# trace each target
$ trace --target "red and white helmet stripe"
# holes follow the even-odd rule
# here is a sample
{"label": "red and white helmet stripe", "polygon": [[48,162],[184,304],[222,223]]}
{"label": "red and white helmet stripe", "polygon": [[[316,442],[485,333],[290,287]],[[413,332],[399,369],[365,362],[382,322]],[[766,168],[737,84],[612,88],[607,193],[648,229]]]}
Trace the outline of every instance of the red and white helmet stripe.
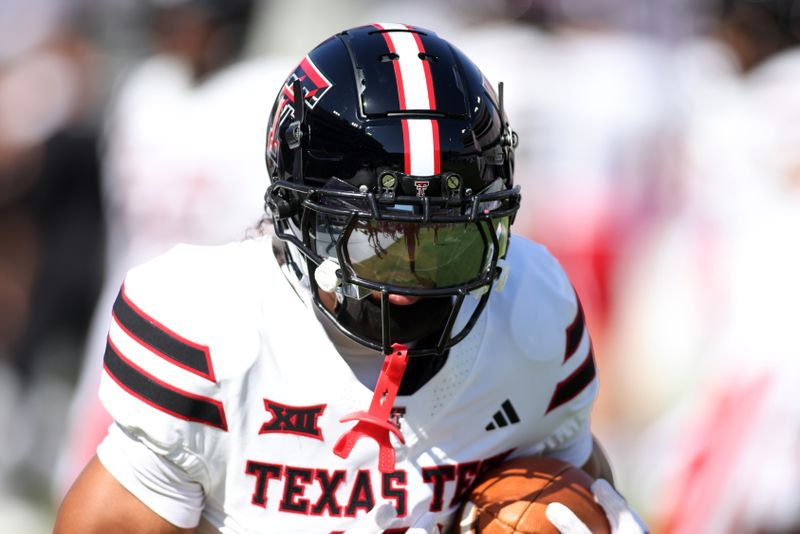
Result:
{"label": "red and white helmet stripe", "polygon": [[[399,58],[393,62],[401,110],[436,110],[436,104],[433,81],[428,61],[421,56],[425,51],[422,41],[412,27],[403,24],[379,23],[373,26],[381,30],[390,52],[397,54]],[[402,119],[405,162],[405,174],[417,176],[428,176],[440,173],[439,134],[438,121],[429,119]]]}

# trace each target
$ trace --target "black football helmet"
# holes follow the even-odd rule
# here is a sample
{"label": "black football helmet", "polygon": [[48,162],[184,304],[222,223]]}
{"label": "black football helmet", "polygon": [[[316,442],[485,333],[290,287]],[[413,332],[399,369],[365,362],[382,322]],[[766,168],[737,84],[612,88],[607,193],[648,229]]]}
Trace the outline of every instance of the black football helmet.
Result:
{"label": "black football helmet", "polygon": [[[519,187],[513,186],[515,135],[504,116],[501,83],[498,96],[477,67],[458,49],[429,30],[400,24],[376,24],[343,31],[315,47],[288,77],[273,106],[268,127],[266,158],[271,183],[265,197],[277,237],[285,243],[288,260],[298,278],[307,280],[316,306],[348,337],[388,355],[394,342],[409,344],[409,355],[441,354],[466,336],[487,303],[490,288],[502,273],[511,224],[520,203]],[[404,307],[390,303],[389,294],[422,297],[418,303]],[[319,290],[337,293],[338,309],[331,311],[320,301]]]}

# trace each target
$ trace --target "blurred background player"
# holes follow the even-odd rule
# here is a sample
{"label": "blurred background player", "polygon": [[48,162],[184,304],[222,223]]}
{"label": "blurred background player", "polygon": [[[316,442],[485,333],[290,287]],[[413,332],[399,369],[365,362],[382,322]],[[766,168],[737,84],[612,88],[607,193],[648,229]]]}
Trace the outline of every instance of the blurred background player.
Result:
{"label": "blurred background player", "polygon": [[111,305],[126,270],[167,250],[177,243],[214,244],[245,237],[245,229],[256,226],[264,207],[258,196],[263,189],[263,162],[255,156],[263,148],[258,140],[263,131],[266,113],[263,93],[278,85],[289,66],[265,57],[241,62],[251,20],[257,7],[251,0],[191,0],[167,2],[153,0],[142,15],[152,24],[154,52],[126,75],[107,112],[104,136],[103,171],[104,208],[108,223],[105,281],[88,339],[82,376],[71,411],[71,424],[66,445],[60,452],[57,493],[69,486],[96,449],[111,420],[96,398],[100,367]]}
{"label": "blurred background player", "polygon": [[[792,348],[792,307],[798,296],[796,237],[800,220],[797,183],[800,112],[795,96],[800,91],[797,6],[795,2],[732,0],[718,4],[706,37],[679,48],[673,70],[684,110],[676,124],[681,139],[673,173],[676,194],[629,259],[619,289],[620,305],[615,334],[619,366],[613,374],[621,378],[618,401],[630,409],[630,398],[639,399],[634,410],[619,410],[619,424],[629,417],[630,465],[623,469],[641,490],[656,532],[682,533],[701,532],[796,532],[800,527],[800,513],[795,496],[800,489],[800,415],[796,390],[798,368],[796,353]],[[625,440],[624,424],[613,434]]]}
{"label": "blurred background player", "polygon": [[661,42],[646,37],[646,32],[656,33],[655,16],[637,17],[629,1],[605,0],[597,2],[506,2],[506,13],[516,11],[515,41],[509,40],[507,22],[476,42],[468,39],[467,44],[481,50],[491,68],[517,78],[509,97],[509,109],[519,108],[523,119],[520,132],[526,146],[521,152],[520,175],[527,187],[524,199],[527,209],[521,212],[520,232],[545,244],[566,268],[582,298],[600,354],[610,358],[603,346],[613,298],[611,286],[619,256],[623,255],[638,226],[646,221],[648,194],[660,178],[660,147],[664,140],[664,48]]}
{"label": "blurred background player", "polygon": [[39,499],[48,486],[63,424],[64,405],[68,402],[86,329],[102,276],[103,224],[100,205],[97,141],[104,83],[97,46],[89,34],[84,11],[72,3],[37,0],[30,2],[7,1],[0,4],[0,451],[0,530],[25,531],[47,525],[27,503]]}

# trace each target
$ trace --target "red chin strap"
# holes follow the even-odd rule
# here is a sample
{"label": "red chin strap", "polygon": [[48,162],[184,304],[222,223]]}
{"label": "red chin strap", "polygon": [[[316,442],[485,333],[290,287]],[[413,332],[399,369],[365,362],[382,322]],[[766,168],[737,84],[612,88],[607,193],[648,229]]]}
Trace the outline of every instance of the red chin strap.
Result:
{"label": "red chin strap", "polygon": [[379,447],[379,456],[378,467],[380,472],[385,473],[393,472],[395,468],[395,450],[391,444],[389,432],[394,433],[401,443],[405,443],[403,436],[395,426],[389,421],[390,413],[397,395],[399,386],[408,362],[407,347],[400,344],[392,344],[392,354],[386,355],[374,392],[370,406],[367,412],[361,411],[352,413],[343,417],[339,422],[357,421],[356,425],[350,430],[341,436],[333,448],[335,454],[343,458],[347,458],[358,440],[364,437],[369,437],[376,441]]}

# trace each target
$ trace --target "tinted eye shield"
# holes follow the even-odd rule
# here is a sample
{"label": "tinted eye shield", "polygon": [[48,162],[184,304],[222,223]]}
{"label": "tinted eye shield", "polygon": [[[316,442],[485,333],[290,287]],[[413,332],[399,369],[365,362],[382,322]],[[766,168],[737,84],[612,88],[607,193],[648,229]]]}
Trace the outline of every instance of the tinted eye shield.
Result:
{"label": "tinted eye shield", "polygon": [[[291,182],[278,180],[271,185],[266,198],[278,220],[293,217],[291,224],[301,229],[302,240],[284,224],[275,224],[276,236],[294,243],[318,266],[328,257],[334,257],[340,265],[342,282],[370,290],[417,296],[444,296],[468,292],[488,285],[493,279],[498,258],[504,256],[509,227],[519,206],[519,188],[481,193],[460,198],[428,196],[381,196],[369,191],[358,191],[349,183],[337,180],[333,188],[317,189]],[[295,202],[295,209],[280,211],[274,204]],[[298,204],[307,209],[298,210]]]}
{"label": "tinted eye shield", "polygon": [[[381,291],[389,288],[392,293],[426,296],[453,294],[452,288],[463,286],[466,292],[491,280],[491,266],[496,264],[499,241],[485,220],[472,223],[431,223],[368,221],[352,217],[337,235],[332,247],[321,247],[317,238],[317,252],[327,251],[339,259],[339,265],[345,265],[342,280],[367,289]],[[324,221],[322,226],[330,226],[322,214],[318,219]]]}

